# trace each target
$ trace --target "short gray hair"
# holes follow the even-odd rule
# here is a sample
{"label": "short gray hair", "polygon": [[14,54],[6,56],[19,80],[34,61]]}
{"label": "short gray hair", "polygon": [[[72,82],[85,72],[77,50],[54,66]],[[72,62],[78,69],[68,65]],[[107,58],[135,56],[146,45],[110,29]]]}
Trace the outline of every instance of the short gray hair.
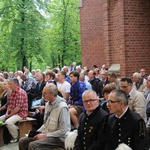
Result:
{"label": "short gray hair", "polygon": [[127,106],[128,104],[128,99],[127,95],[124,91],[119,89],[114,89],[116,90],[111,91],[110,95],[111,93],[115,93],[115,99],[119,101],[122,101],[120,100],[124,101],[124,105]]}
{"label": "short gray hair", "polygon": [[14,78],[10,78],[9,81],[14,83],[15,84],[19,86],[19,81],[16,77]]}
{"label": "short gray hair", "polygon": [[142,77],[140,73],[136,72],[132,75],[138,78],[139,79],[143,78]]}
{"label": "short gray hair", "polygon": [[97,97],[97,95],[95,91],[91,90],[85,90],[82,95],[82,98],[85,96],[83,95],[90,94],[88,95],[93,94],[93,97]]}
{"label": "short gray hair", "polygon": [[57,86],[53,83],[48,83],[50,84],[46,85],[49,89],[49,93],[53,93],[56,97],[58,94],[58,90]]}

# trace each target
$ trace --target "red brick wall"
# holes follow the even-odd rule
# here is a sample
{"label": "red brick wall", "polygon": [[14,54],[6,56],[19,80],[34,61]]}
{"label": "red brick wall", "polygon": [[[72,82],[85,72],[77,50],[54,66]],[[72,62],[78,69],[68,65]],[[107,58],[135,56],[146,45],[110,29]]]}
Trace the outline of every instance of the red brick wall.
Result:
{"label": "red brick wall", "polygon": [[150,74],[150,0],[126,0],[125,7],[124,5],[125,11],[125,39],[126,51],[125,55],[126,61],[126,73],[129,74],[136,71],[139,71],[139,68],[145,68]]}
{"label": "red brick wall", "polygon": [[99,66],[103,63],[105,63],[105,59],[104,46],[103,33],[104,35],[103,28],[103,16],[100,14],[103,14],[102,5],[102,1],[100,0],[83,0],[83,4],[82,8],[80,8],[81,29],[81,40],[82,46],[81,44],[82,50],[82,66],[87,66],[90,68],[95,64]]}
{"label": "red brick wall", "polygon": [[150,74],[150,13],[150,1],[148,0],[104,0],[83,0],[83,5],[80,9],[81,25],[82,61],[82,66],[87,66],[91,68],[92,65],[95,64],[99,67],[104,63],[108,68],[112,64],[117,63],[121,65],[121,75],[132,75],[132,72],[139,71],[141,67],[145,68]]}
{"label": "red brick wall", "polygon": [[108,4],[109,12],[108,10],[109,26],[109,50],[108,54],[110,55],[110,61],[107,62],[108,66],[110,66],[112,64],[120,64],[121,66],[121,74],[124,74],[125,72],[125,51],[124,34],[124,15],[123,6],[124,8],[123,0],[109,0]]}

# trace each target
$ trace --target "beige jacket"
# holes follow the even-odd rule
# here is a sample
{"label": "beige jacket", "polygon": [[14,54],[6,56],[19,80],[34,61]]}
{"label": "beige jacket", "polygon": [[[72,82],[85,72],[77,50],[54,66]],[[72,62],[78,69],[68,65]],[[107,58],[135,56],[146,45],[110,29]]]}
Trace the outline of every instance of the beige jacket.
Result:
{"label": "beige jacket", "polygon": [[134,88],[130,91],[129,96],[130,94],[130,96],[128,100],[128,105],[131,111],[138,113],[145,121],[145,123],[147,119],[146,118],[146,102],[145,98],[142,93],[141,93]]}

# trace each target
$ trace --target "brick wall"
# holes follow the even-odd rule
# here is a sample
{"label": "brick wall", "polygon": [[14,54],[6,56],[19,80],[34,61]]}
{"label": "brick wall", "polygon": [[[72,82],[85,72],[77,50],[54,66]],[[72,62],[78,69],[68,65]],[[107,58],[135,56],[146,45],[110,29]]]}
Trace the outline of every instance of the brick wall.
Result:
{"label": "brick wall", "polygon": [[125,51],[126,51],[125,55],[126,61],[126,73],[129,74],[138,70],[139,72],[139,68],[143,67],[144,68],[150,73],[150,1],[148,0],[126,0],[125,7],[124,5],[125,11],[125,43],[126,47]]}
{"label": "brick wall", "polygon": [[100,14],[103,14],[102,3],[102,1],[100,0],[83,0],[83,5],[80,9],[81,28],[81,40],[82,46],[81,44],[82,50],[82,66],[88,66],[90,69],[94,63],[95,64],[99,66],[101,66],[99,65],[105,62],[105,53],[103,53],[104,49],[104,42],[103,38],[104,34],[103,29],[103,16]]}
{"label": "brick wall", "polygon": [[118,63],[121,65],[121,76],[128,75],[132,75],[132,72],[139,71],[141,67],[145,68],[150,74],[150,13],[150,1],[148,0],[104,0],[88,0],[82,0],[82,6],[80,9],[81,26],[82,60],[82,66],[87,66],[91,68],[92,65],[95,64],[99,67],[104,63],[108,68],[111,64]]}

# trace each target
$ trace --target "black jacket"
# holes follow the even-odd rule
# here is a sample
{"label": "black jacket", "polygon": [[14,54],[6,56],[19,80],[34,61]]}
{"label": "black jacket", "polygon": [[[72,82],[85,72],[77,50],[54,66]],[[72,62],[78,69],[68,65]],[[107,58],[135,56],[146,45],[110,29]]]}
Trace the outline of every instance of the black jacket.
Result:
{"label": "black jacket", "polygon": [[92,87],[92,89],[96,92],[99,97],[102,97],[102,94],[103,84],[101,80],[97,78],[93,78],[93,79],[88,81],[91,83]]}
{"label": "black jacket", "polygon": [[134,150],[149,150],[148,140],[148,136],[147,134],[144,120],[137,114],[133,112],[128,109],[126,113],[119,119],[116,118],[115,115],[111,115],[108,120],[109,128],[109,135],[106,143],[106,147],[105,150],[115,150],[121,142],[126,144]]}
{"label": "black jacket", "polygon": [[86,113],[82,113],[80,118],[80,122],[78,130],[78,135],[76,139],[74,149],[72,150],[84,150],[82,149],[89,150],[104,150],[105,142],[106,142],[107,132],[107,126],[108,118],[107,113],[98,106],[94,111],[93,113],[88,116]]}

